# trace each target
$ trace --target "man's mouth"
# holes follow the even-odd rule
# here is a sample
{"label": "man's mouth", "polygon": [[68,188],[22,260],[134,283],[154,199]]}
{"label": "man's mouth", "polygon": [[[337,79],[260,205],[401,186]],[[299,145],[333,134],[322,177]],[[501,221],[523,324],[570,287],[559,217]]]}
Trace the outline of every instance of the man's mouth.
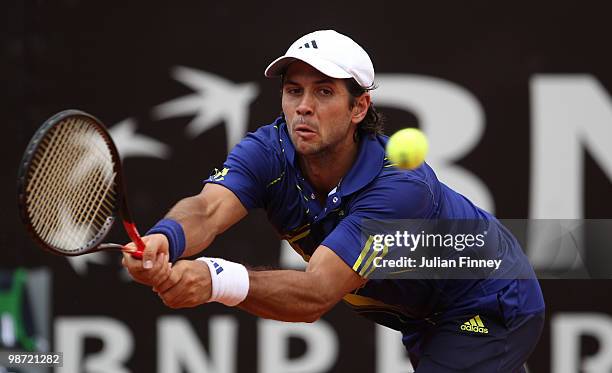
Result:
{"label": "man's mouth", "polygon": [[314,134],[315,132],[310,126],[303,124],[299,124],[294,127],[294,132],[297,134],[303,135],[310,134]]}

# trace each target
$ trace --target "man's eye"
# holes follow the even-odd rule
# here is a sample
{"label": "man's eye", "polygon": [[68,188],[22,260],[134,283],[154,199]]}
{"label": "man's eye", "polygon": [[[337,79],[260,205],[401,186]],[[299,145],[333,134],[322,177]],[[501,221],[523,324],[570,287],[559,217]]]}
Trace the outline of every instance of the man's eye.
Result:
{"label": "man's eye", "polygon": [[298,88],[287,88],[286,91],[288,94],[298,94],[300,93],[300,89]]}
{"label": "man's eye", "polygon": [[327,96],[332,95],[332,91],[329,89],[324,88],[320,89],[321,94],[325,96]]}

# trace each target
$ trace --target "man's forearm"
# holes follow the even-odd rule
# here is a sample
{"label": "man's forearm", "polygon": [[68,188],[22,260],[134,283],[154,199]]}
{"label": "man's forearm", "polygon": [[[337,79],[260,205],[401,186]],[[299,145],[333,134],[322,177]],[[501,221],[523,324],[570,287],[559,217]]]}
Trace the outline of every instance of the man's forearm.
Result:
{"label": "man's forearm", "polygon": [[183,257],[190,256],[196,254],[210,245],[213,241],[217,233],[214,226],[210,225],[210,219],[207,219],[210,213],[208,207],[204,201],[197,196],[191,196],[180,200],[168,213],[166,217],[174,220],[181,224],[185,235],[186,245]]}
{"label": "man's forearm", "polygon": [[324,284],[318,279],[314,273],[289,270],[272,270],[270,271],[249,271],[250,288],[246,300],[238,306],[242,309],[257,316],[281,321],[300,322],[311,322],[315,321],[336,304],[339,299],[335,299],[332,295],[326,294],[323,288]]}
{"label": "man's forearm", "polygon": [[201,193],[191,197],[184,198],[175,205],[165,217],[177,221],[182,227],[185,237],[185,250],[181,256],[184,257],[196,254],[209,246],[216,236],[220,234],[247,215],[247,211],[236,196],[228,189],[222,186],[214,184],[206,184]]}

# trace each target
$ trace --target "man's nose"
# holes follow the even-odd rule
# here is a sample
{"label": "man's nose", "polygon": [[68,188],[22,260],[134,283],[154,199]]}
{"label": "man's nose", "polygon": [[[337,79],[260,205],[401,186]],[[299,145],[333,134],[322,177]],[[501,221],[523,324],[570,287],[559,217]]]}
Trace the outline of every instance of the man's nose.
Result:
{"label": "man's nose", "polygon": [[314,101],[312,95],[308,93],[304,93],[301,98],[300,102],[296,108],[296,113],[299,115],[310,115],[313,113]]}

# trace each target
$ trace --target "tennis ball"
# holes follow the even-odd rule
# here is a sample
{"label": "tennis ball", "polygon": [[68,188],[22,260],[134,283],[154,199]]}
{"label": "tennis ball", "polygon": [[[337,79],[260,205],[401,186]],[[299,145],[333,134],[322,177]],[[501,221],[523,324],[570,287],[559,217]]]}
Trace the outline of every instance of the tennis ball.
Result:
{"label": "tennis ball", "polygon": [[413,128],[406,128],[397,132],[390,137],[386,146],[387,155],[390,161],[398,167],[406,169],[414,169],[418,167],[424,162],[428,149],[428,142],[426,137],[419,129]]}

